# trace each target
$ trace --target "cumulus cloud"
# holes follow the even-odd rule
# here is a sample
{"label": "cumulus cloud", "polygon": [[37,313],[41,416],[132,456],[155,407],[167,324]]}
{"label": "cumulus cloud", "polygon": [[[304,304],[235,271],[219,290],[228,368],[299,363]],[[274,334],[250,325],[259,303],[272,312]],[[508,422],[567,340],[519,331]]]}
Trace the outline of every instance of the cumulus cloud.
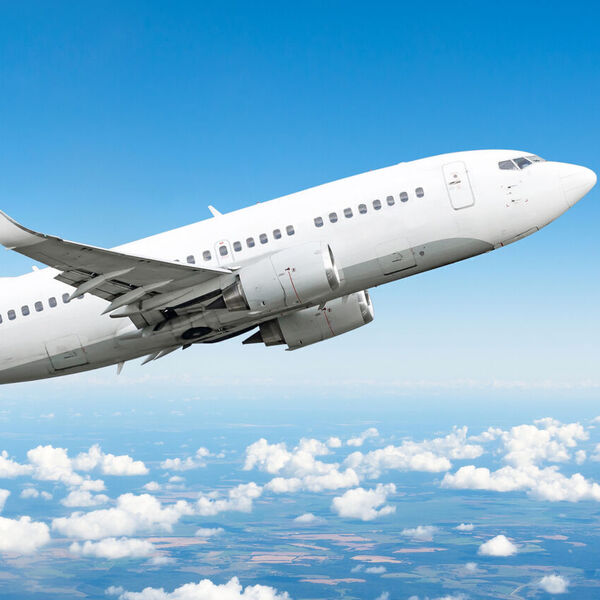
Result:
{"label": "cumulus cloud", "polygon": [[349,490],[342,495],[334,498],[332,502],[332,509],[340,516],[346,518],[355,518],[365,521],[369,521],[381,516],[385,516],[395,512],[395,507],[390,505],[385,505],[388,494],[395,493],[396,489],[394,484],[378,484],[375,489],[369,489],[357,488]]}
{"label": "cumulus cloud", "polygon": [[145,540],[124,538],[107,538],[96,542],[87,541],[82,544],[75,542],[68,548],[72,553],[84,556],[89,556],[113,560],[125,558],[140,558],[147,557],[155,552],[155,548],[151,542]]}
{"label": "cumulus cloud", "polygon": [[479,546],[478,553],[485,556],[504,557],[511,556],[517,553],[519,548],[503,535],[498,535]]}
{"label": "cumulus cloud", "polygon": [[29,516],[23,516],[18,519],[11,519],[0,517],[0,552],[7,552],[21,554],[29,554],[36,551],[50,541],[49,528],[45,523],[32,521]]}
{"label": "cumulus cloud", "polygon": [[304,524],[315,524],[324,522],[324,519],[315,515],[312,513],[305,513],[293,519],[295,523]]}
{"label": "cumulus cloud", "polygon": [[437,532],[438,528],[434,526],[422,526],[420,525],[415,528],[407,528],[402,530],[401,535],[409,537],[414,541],[424,542],[425,541],[432,541],[433,535]]}
{"label": "cumulus cloud", "polygon": [[460,523],[459,525],[455,527],[456,530],[461,531],[471,531],[474,529],[474,525],[471,523]]}
{"label": "cumulus cloud", "polygon": [[142,461],[134,460],[130,455],[122,455],[116,456],[112,454],[107,454],[103,452],[98,444],[94,444],[86,453],[81,453],[74,458],[72,462],[74,469],[80,471],[90,471],[96,468],[100,468],[101,472],[106,475],[124,476],[143,475],[148,473],[148,469]]}
{"label": "cumulus cloud", "polygon": [[569,581],[565,578],[559,575],[552,574],[543,577],[538,581],[538,586],[545,591],[550,594],[559,594],[566,593],[568,590]]}
{"label": "cumulus cloud", "polygon": [[184,459],[179,458],[167,459],[161,462],[161,468],[165,470],[184,471],[204,467],[206,466],[205,458],[211,455],[208,449],[200,447],[196,452],[194,457],[188,457]]}
{"label": "cumulus cloud", "polygon": [[251,512],[253,504],[253,500],[259,497],[262,493],[262,488],[253,482],[246,484],[241,484],[236,487],[229,490],[226,498],[215,498],[213,494],[200,496],[196,503],[196,509],[198,514],[202,516],[212,516],[225,511]]}
{"label": "cumulus cloud", "polygon": [[224,532],[224,529],[220,527],[216,528],[200,528],[195,532],[195,536],[199,537],[208,538],[218,535]]}
{"label": "cumulus cloud", "polygon": [[483,452],[483,448],[479,445],[469,443],[467,436],[467,428],[454,428],[453,432],[442,438],[436,438],[421,442],[405,441],[399,446],[388,445],[387,447],[374,450],[364,454],[359,451],[350,454],[345,461],[346,466],[355,470],[361,475],[368,477],[379,477],[383,471],[392,469],[398,470],[434,472],[448,471],[451,467],[450,459],[457,459],[478,458]]}
{"label": "cumulus cloud", "polygon": [[579,473],[567,477],[561,473],[556,465],[543,468],[532,465],[517,467],[508,466],[492,471],[484,467],[476,467],[472,465],[461,467],[455,474],[447,473],[442,481],[442,487],[458,489],[467,489],[486,490],[502,492],[525,490],[532,496],[542,500],[553,501],[566,501],[575,502],[587,499],[600,501],[600,485],[587,479]]}
{"label": "cumulus cloud", "polygon": [[18,476],[29,474],[32,472],[32,466],[18,463],[9,457],[7,451],[3,450],[0,454],[0,478],[14,478]]}
{"label": "cumulus cloud", "polygon": [[118,596],[118,600],[291,600],[287,592],[279,592],[273,587],[260,585],[248,586],[243,588],[236,576],[223,584],[215,584],[206,578],[197,583],[188,583],[170,592],[160,589],[148,587],[139,592],[126,591],[112,586],[106,590],[107,594]]}
{"label": "cumulus cloud", "polygon": [[342,446],[342,442],[340,438],[335,436],[331,436],[333,437],[329,437],[326,443],[326,445],[330,448],[339,448]]}
{"label": "cumulus cloud", "polygon": [[365,441],[370,438],[374,438],[379,436],[379,433],[377,429],[372,427],[364,431],[358,436],[348,439],[346,442],[348,446],[358,447],[362,446]]}
{"label": "cumulus cloud", "polygon": [[157,491],[161,489],[161,487],[159,483],[155,481],[152,481],[147,483],[142,487],[148,491]]}
{"label": "cumulus cloud", "polygon": [[386,572],[387,571],[386,567],[382,566],[371,566],[373,567],[369,567],[365,568],[364,572],[368,574],[382,574]]}
{"label": "cumulus cloud", "polygon": [[171,531],[173,526],[182,516],[193,514],[192,506],[183,500],[163,507],[156,498],[147,494],[137,495],[127,493],[118,497],[116,507],[91,511],[87,513],[76,512],[68,517],[55,518],[52,522],[52,529],[70,538],[93,540],[109,537],[130,536],[140,531],[157,530]]}
{"label": "cumulus cloud", "polygon": [[96,506],[107,503],[110,498],[103,494],[92,495],[88,490],[72,490],[61,502],[64,506],[71,507],[87,507]]}
{"label": "cumulus cloud", "polygon": [[275,493],[293,493],[302,489],[315,492],[345,488],[359,485],[359,478],[352,468],[340,472],[338,463],[326,463],[315,457],[329,454],[329,447],[318,440],[303,438],[293,450],[289,451],[284,443],[270,444],[266,439],[262,438],[246,448],[245,470],[256,468],[271,474],[282,475],[274,478],[264,488]]}
{"label": "cumulus cloud", "polygon": [[75,486],[83,483],[83,478],[78,474],[74,472],[72,462],[69,458],[66,449],[62,448],[56,448],[50,445],[42,446],[40,445],[28,451],[27,456],[30,463],[33,469],[33,475],[35,479],[49,481],[58,481],[68,485]]}

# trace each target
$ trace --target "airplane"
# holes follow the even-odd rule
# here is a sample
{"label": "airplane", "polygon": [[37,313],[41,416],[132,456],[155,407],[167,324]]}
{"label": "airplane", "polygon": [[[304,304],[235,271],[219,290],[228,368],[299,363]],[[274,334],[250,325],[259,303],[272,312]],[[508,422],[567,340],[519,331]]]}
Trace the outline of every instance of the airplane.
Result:
{"label": "airplane", "polygon": [[249,333],[243,344],[285,345],[292,351],[342,334],[372,322],[374,314],[368,289],[501,248],[535,233],[568,210],[594,187],[597,179],[593,170],[572,164],[548,161],[528,152],[505,150],[481,150],[446,154],[402,163],[346,178],[225,214],[209,206],[212,218],[110,249],[68,241],[27,229],[0,211],[0,244],[47,266],[21,276],[0,278],[0,384],[31,381],[116,365],[119,373],[126,362],[143,356],[146,364],[194,344],[211,344]]}

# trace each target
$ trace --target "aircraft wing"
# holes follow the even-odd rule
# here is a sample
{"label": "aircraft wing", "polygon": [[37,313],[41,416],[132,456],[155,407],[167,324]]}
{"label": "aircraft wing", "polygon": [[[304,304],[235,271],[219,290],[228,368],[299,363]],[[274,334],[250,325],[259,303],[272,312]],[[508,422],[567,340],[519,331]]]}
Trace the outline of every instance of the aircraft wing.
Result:
{"label": "aircraft wing", "polygon": [[64,240],[60,238],[36,232],[24,227],[0,211],[0,244],[60,271],[56,279],[77,288],[72,294],[73,298],[88,292],[112,303],[105,312],[164,293],[174,292],[200,284],[218,276],[231,273],[230,269],[210,268],[199,268],[195,266],[129,254]]}

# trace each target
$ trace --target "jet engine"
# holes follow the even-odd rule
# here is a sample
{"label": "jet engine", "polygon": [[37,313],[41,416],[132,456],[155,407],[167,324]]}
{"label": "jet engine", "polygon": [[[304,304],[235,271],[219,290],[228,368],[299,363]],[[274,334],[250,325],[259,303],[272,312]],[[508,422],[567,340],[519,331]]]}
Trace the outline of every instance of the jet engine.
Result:
{"label": "jet engine", "polygon": [[340,278],[331,249],[328,244],[316,242],[302,244],[280,251],[240,269],[236,281],[223,290],[222,297],[208,308],[219,308],[219,304],[231,311],[245,310],[260,311],[274,311],[318,300],[326,296],[339,287]]}
{"label": "jet engine", "polygon": [[310,307],[261,324],[258,332],[246,340],[243,344],[256,343],[263,343],[268,346],[287,344],[289,350],[294,350],[348,332],[371,322],[374,318],[373,307],[367,290],[337,298],[329,302],[323,307]]}

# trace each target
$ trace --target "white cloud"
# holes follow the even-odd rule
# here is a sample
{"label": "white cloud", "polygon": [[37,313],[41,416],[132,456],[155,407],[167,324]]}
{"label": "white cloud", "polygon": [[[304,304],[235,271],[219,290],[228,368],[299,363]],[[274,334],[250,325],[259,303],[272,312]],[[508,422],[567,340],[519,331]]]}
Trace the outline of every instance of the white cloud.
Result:
{"label": "white cloud", "polygon": [[377,429],[372,427],[364,431],[358,436],[348,439],[346,442],[348,446],[358,447],[362,446],[365,441],[370,438],[374,438],[379,436],[379,433]]}
{"label": "white cloud", "polygon": [[0,454],[0,478],[14,478],[18,476],[28,474],[32,472],[32,469],[31,465],[21,464],[9,458],[7,451],[3,450]]}
{"label": "white cloud", "polygon": [[122,588],[108,588],[107,593],[118,596],[119,600],[291,600],[287,592],[279,592],[270,586],[256,585],[243,588],[236,576],[224,584],[215,584],[206,578],[197,583],[189,583],[177,588],[171,592],[167,592],[162,589],[148,587],[140,592],[123,591]]}
{"label": "white cloud", "polygon": [[345,465],[356,470],[361,475],[369,477],[379,477],[383,471],[391,469],[413,471],[440,472],[449,470],[452,466],[450,460],[455,459],[478,458],[483,452],[483,448],[479,445],[468,443],[467,428],[455,428],[453,432],[442,438],[436,438],[421,442],[405,441],[399,446],[390,445],[364,454],[359,451],[350,454],[345,461]]}
{"label": "white cloud", "polygon": [[559,594],[566,593],[568,590],[569,581],[565,578],[559,575],[552,574],[542,577],[538,583],[539,587],[545,591],[550,594]]}
{"label": "white cloud", "polygon": [[3,510],[5,503],[11,492],[8,490],[4,489],[0,489],[0,512]]}
{"label": "white cloud", "polygon": [[22,516],[17,520],[0,517],[0,552],[7,552],[21,554],[29,554],[36,551],[50,541],[49,528],[45,523],[32,521],[30,517],[26,516]]}
{"label": "white cloud", "polygon": [[73,469],[80,471],[90,471],[99,467],[102,473],[106,475],[124,476],[143,475],[148,473],[148,469],[142,461],[137,461],[128,455],[119,455],[107,454],[103,452],[98,444],[94,444],[87,452],[78,454],[72,461]]}
{"label": "white cloud", "polygon": [[160,554],[156,554],[150,559],[148,564],[152,566],[163,566],[176,563],[175,558]]}
{"label": "white cloud", "polygon": [[332,509],[340,516],[346,518],[356,518],[365,521],[369,521],[381,516],[388,515],[396,511],[395,506],[385,505],[388,494],[395,493],[396,489],[394,484],[378,484],[375,489],[369,489],[357,488],[349,490],[342,495],[334,498],[332,502]]}
{"label": "white cloud", "polygon": [[224,529],[220,527],[216,528],[201,528],[195,531],[195,536],[200,537],[207,538],[215,536],[220,534],[224,532]]}
{"label": "white cloud", "polygon": [[381,593],[375,600],[390,600],[390,596],[389,592],[385,591]]}
{"label": "white cloud", "polygon": [[434,526],[422,526],[420,525],[415,528],[407,528],[402,530],[401,535],[406,537],[410,537],[414,541],[432,541],[433,535],[437,532],[438,528]]}
{"label": "white cloud", "polygon": [[31,498],[35,498],[39,497],[40,494],[38,490],[32,487],[28,487],[24,489],[23,489],[20,494],[20,498],[25,499]]}
{"label": "white cloud", "polygon": [[171,531],[172,527],[182,516],[193,514],[193,509],[187,502],[181,501],[163,507],[156,498],[148,494],[136,495],[128,493],[117,498],[117,507],[97,510],[86,513],[77,512],[68,517],[55,518],[52,522],[52,529],[68,537],[82,539],[93,540],[107,537],[130,536],[139,531],[153,530],[157,529]]}
{"label": "white cloud", "polygon": [[213,516],[221,512],[228,511],[251,512],[254,499],[258,498],[262,493],[262,488],[253,482],[246,484],[241,484],[236,487],[229,490],[226,499],[217,499],[212,495],[204,495],[199,498],[196,504],[198,514],[202,516]]}
{"label": "white cloud", "polygon": [[382,574],[386,572],[387,571],[386,567],[382,566],[371,566],[373,567],[369,567],[365,568],[364,572],[368,574]]}
{"label": "white cloud", "polygon": [[86,541],[82,544],[75,542],[68,548],[72,553],[84,556],[90,556],[112,560],[127,558],[138,558],[147,557],[155,552],[155,548],[151,542],[145,540],[125,538],[107,538],[96,542]]}
{"label": "white cloud", "polygon": [[326,520],[311,513],[304,513],[294,519],[294,522],[301,524],[315,524],[322,523]]}
{"label": "white cloud", "polygon": [[587,457],[586,451],[584,450],[579,450],[575,452],[575,463],[579,465],[584,463]]}
{"label": "white cloud", "polygon": [[471,523],[462,523],[455,527],[456,530],[461,531],[471,531],[474,529],[474,525]]}
{"label": "white cloud", "polygon": [[480,555],[500,557],[504,557],[511,556],[517,553],[519,548],[503,535],[498,535],[479,546],[478,552]]}
{"label": "white cloud", "polygon": [[184,471],[204,467],[206,467],[206,463],[205,458],[212,455],[206,447],[200,447],[196,452],[194,457],[188,457],[184,459],[179,458],[167,459],[161,462],[161,468],[165,470]]}
{"label": "white cloud", "polygon": [[524,465],[519,467],[505,466],[495,471],[491,471],[483,466],[478,468],[473,465],[461,467],[455,474],[447,473],[442,481],[442,487],[458,489],[473,489],[503,492],[525,490],[532,496],[542,500],[553,501],[566,501],[575,502],[587,499],[600,501],[600,485],[595,482],[591,482],[578,473],[568,477],[564,476],[555,465],[543,468],[533,465]]}
{"label": "white cloud", "polygon": [[161,487],[159,483],[155,481],[152,481],[147,483],[142,487],[148,491],[157,491],[161,489]]}
{"label": "white cloud", "polygon": [[110,498],[103,494],[92,495],[88,490],[72,490],[61,502],[64,506],[71,507],[87,507],[96,506],[107,503]]}
{"label": "white cloud", "polygon": [[330,448],[339,448],[342,446],[342,442],[340,438],[335,436],[331,436],[333,437],[329,437],[326,443],[326,445]]}
{"label": "white cloud", "polygon": [[42,446],[41,445],[28,451],[27,456],[34,470],[34,478],[39,480],[54,481],[59,481],[67,485],[75,486],[80,485],[83,481],[82,477],[74,472],[72,463],[67,454],[67,450],[63,448],[56,448],[50,445]]}
{"label": "white cloud", "polygon": [[54,496],[50,493],[46,491],[42,491],[40,494],[40,497],[45,500],[51,500],[53,497]]}
{"label": "white cloud", "polygon": [[264,487],[275,493],[293,493],[302,489],[315,492],[345,488],[359,485],[359,477],[353,469],[338,471],[339,463],[324,463],[315,457],[329,454],[329,447],[316,439],[303,438],[292,451],[288,451],[285,443],[269,444],[266,439],[262,438],[246,448],[245,470],[256,468],[271,474],[280,474],[285,476],[276,477]]}
{"label": "white cloud", "polygon": [[476,573],[479,571],[477,563],[473,562],[467,562],[464,567],[463,569],[465,573],[470,574]]}

